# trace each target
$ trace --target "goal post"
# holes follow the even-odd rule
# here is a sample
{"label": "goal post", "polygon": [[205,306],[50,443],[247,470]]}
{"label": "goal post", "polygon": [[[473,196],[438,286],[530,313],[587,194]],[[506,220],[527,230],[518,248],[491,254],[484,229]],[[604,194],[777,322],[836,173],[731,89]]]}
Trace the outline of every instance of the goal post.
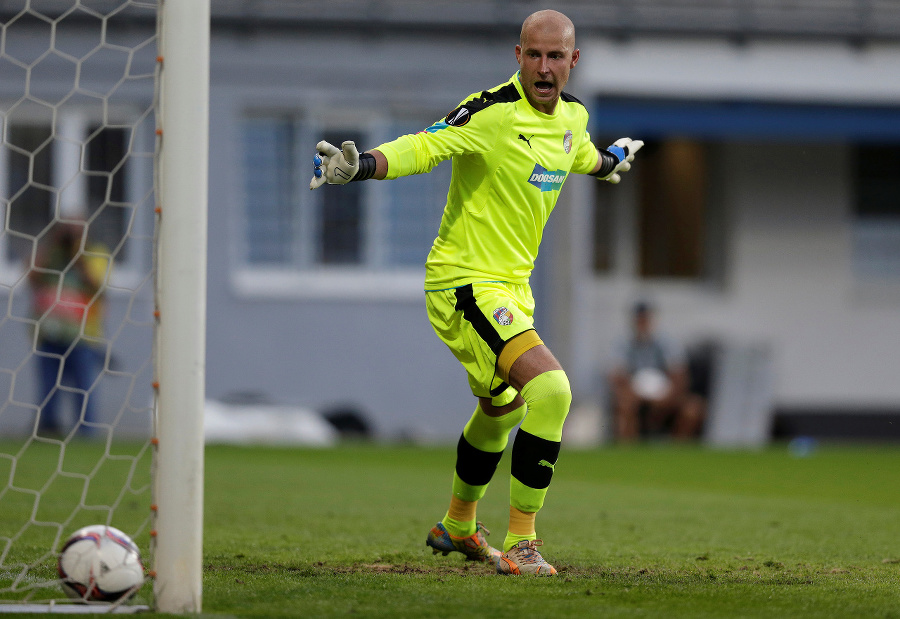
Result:
{"label": "goal post", "polygon": [[[0,3],[0,612],[69,613],[157,611],[168,613],[199,613],[202,605],[203,514],[209,62],[211,0],[7,0]],[[146,579],[133,597],[105,603],[86,586],[86,599],[71,600],[56,561],[71,533],[89,525],[108,525],[133,538],[141,552]]]}
{"label": "goal post", "polygon": [[157,136],[159,141],[158,170],[157,329],[157,427],[156,437],[154,589],[157,609],[163,612],[200,612],[202,596],[203,454],[203,412],[205,387],[207,204],[210,0],[160,0],[159,45],[161,63]]}

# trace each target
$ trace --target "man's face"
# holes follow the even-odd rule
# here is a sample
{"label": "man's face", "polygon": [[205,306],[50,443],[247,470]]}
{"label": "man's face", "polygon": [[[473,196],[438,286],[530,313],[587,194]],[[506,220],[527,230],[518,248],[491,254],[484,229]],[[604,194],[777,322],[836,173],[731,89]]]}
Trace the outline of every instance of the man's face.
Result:
{"label": "man's face", "polygon": [[550,114],[554,111],[559,97],[569,78],[570,71],[577,63],[579,56],[579,50],[575,49],[572,41],[560,30],[552,28],[534,28],[528,32],[521,45],[516,45],[516,57],[520,66],[520,78],[526,97],[533,107],[539,111]]}

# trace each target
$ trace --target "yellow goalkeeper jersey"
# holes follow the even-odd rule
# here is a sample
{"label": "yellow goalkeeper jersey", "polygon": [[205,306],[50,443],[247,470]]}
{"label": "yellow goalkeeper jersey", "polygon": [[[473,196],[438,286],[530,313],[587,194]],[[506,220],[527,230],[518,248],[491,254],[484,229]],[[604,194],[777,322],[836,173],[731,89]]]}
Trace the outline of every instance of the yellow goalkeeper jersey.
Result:
{"label": "yellow goalkeeper jersey", "polygon": [[561,189],[569,173],[590,173],[596,165],[599,157],[587,131],[588,113],[584,105],[564,92],[551,116],[533,108],[524,95],[517,72],[509,81],[492,89],[471,95],[443,119],[417,134],[403,136],[376,148],[388,159],[388,179],[428,172],[442,161],[452,157],[452,176],[440,229],[426,262],[425,290],[445,289],[482,281],[502,281],[521,284],[528,282],[540,244],[545,224],[557,201]]}

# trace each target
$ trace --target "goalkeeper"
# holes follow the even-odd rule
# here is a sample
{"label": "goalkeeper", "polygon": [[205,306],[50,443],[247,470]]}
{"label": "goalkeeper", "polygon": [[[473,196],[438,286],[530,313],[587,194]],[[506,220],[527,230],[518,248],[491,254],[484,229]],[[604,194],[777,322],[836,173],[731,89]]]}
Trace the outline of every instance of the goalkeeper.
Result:
{"label": "goalkeeper", "polygon": [[[520,42],[514,49],[520,69],[506,83],[470,96],[444,118],[418,134],[403,136],[360,155],[353,142],[344,142],[340,148],[323,141],[318,144],[310,188],[370,179],[389,179],[428,172],[441,161],[452,158],[452,177],[440,229],[426,262],[426,307],[432,327],[466,369],[471,389],[479,401],[459,440],[449,510],[427,535],[426,543],[436,553],[462,552],[468,559],[495,562],[499,573],[553,575],[557,571],[539,554],[534,518],[543,505],[559,453],[563,426],[572,399],[569,381],[561,366],[533,328],[534,301],[528,284],[545,224],[569,173],[587,174],[617,184],[643,143],[623,137],[605,150],[594,147],[587,132],[588,112],[583,104],[562,90],[579,59],[572,22],[560,12],[545,10],[530,15],[523,23]],[[476,507],[494,473],[513,429],[520,424],[512,448],[509,527],[501,549],[492,548],[485,539],[486,530],[476,519]]]}

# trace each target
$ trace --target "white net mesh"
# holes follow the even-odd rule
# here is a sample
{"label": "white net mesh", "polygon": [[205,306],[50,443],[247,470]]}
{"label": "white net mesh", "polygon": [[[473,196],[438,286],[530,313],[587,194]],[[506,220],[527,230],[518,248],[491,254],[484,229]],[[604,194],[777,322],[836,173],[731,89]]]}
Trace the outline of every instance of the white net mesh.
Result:
{"label": "white net mesh", "polygon": [[[0,3],[0,260],[0,604],[64,599],[57,572],[56,556],[69,534],[87,524],[110,524],[132,536],[147,558],[150,542],[153,391],[154,276],[154,180],[157,62],[157,2],[120,0],[10,0]],[[135,600],[147,602],[152,593],[146,585]]]}

